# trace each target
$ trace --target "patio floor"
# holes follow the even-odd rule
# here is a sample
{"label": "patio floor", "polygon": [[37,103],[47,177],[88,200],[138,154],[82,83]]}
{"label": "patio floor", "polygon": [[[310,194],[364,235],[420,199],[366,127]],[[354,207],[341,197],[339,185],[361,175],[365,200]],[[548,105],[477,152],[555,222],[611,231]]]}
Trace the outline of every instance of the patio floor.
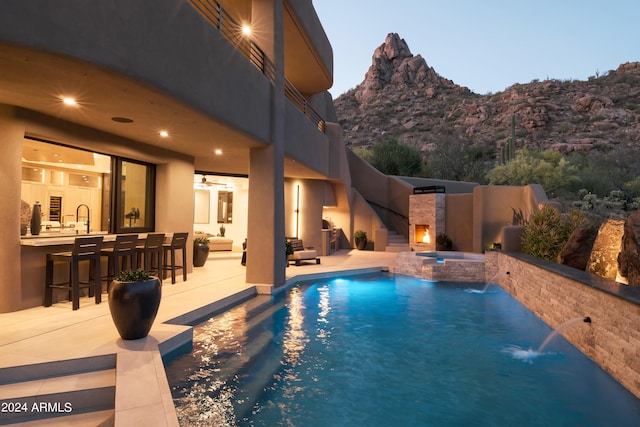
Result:
{"label": "patio floor", "polygon": [[[180,323],[234,304],[255,292],[255,285],[245,283],[245,268],[240,263],[241,254],[237,252],[213,252],[204,267],[194,269],[183,283],[180,275],[176,284],[172,286],[169,279],[164,281],[162,301],[156,320],[149,336],[141,340],[125,341],[120,339],[113,324],[106,301],[98,305],[94,304],[92,298],[82,298],[80,310],[72,311],[70,302],[59,303],[47,308],[39,307],[0,315],[0,401],[11,398],[20,387],[44,387],[33,382],[1,385],[21,380],[22,375],[36,379],[46,377],[47,366],[53,366],[56,362],[74,359],[75,366],[92,358],[116,356],[115,379],[115,409],[93,414],[94,419],[88,414],[72,423],[72,417],[61,417],[57,424],[54,419],[33,422],[23,425],[135,425],[174,426],[178,425],[160,354],[179,346],[191,338],[191,328],[165,322]],[[321,258],[322,264],[306,263],[300,266],[291,266],[286,269],[287,284],[306,279],[347,270],[388,269],[393,272],[397,253],[342,250],[330,256]],[[4,424],[3,419],[4,414],[0,412],[0,424]]]}

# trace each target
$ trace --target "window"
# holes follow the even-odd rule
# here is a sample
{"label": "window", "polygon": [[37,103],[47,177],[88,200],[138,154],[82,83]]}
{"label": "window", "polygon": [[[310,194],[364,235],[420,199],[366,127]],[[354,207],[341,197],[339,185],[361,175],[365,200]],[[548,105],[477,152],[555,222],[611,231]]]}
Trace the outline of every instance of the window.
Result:
{"label": "window", "polygon": [[114,186],[111,218],[115,219],[113,232],[117,233],[138,232],[149,232],[154,231],[155,225],[155,165],[118,158],[114,158]]}

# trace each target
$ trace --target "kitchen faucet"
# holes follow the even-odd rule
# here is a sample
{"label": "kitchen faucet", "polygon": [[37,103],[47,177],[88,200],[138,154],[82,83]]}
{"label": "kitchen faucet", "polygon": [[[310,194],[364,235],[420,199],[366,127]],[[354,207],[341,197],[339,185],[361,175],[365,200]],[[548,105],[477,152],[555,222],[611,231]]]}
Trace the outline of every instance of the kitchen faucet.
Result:
{"label": "kitchen faucet", "polygon": [[[80,208],[84,206],[86,208],[87,212],[87,234],[91,233],[90,232],[90,210],[87,204],[81,204],[77,207],[76,212],[76,222],[79,222],[79,214]],[[76,232],[77,234],[77,229]]]}

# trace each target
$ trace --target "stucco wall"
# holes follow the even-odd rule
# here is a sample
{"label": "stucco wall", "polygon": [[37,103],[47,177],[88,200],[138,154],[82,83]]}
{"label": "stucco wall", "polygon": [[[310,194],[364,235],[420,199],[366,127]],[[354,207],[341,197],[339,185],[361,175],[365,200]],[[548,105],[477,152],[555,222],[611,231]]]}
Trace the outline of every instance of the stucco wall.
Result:
{"label": "stucco wall", "polygon": [[445,232],[451,239],[453,243],[453,251],[473,252],[473,218],[474,210],[472,193],[468,194],[447,194],[445,201],[445,210],[446,214],[445,225]]}
{"label": "stucco wall", "polygon": [[485,254],[486,268],[486,277],[490,278],[500,272],[510,271],[510,276],[503,275],[496,279],[503,288],[554,329],[571,318],[589,316],[592,322],[583,327],[568,328],[563,334],[569,341],[608,372],[635,395],[640,398],[640,304],[640,289],[627,286],[574,269],[521,254],[509,254],[498,251],[490,251]]}
{"label": "stucco wall", "polygon": [[474,252],[482,252],[494,242],[500,242],[502,227],[513,225],[514,221],[514,215],[521,215],[525,220],[542,204],[547,202],[546,196],[540,185],[535,184],[522,187],[516,186],[478,186],[473,189],[473,204],[474,208],[473,223],[473,232],[474,236],[473,247]]}

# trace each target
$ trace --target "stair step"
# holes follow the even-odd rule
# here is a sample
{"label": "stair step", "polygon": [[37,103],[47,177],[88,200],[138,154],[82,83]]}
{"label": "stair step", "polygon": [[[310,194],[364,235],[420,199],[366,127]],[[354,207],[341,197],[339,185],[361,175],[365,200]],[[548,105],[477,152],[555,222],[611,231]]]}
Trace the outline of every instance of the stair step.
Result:
{"label": "stair step", "polygon": [[405,242],[404,244],[390,244],[385,247],[385,251],[388,252],[407,252],[411,250],[409,245]]}
{"label": "stair step", "polygon": [[6,407],[13,410],[3,413],[0,424],[54,419],[61,417],[88,413],[98,411],[113,411],[115,404],[115,391],[116,375],[115,368],[94,371],[68,374],[36,379],[31,379],[0,385],[0,399]]}
{"label": "stair step", "polygon": [[79,414],[68,415],[45,419],[22,422],[19,423],[20,427],[57,427],[80,426],[113,427],[115,423],[115,411],[112,409],[110,410],[97,411]]}

